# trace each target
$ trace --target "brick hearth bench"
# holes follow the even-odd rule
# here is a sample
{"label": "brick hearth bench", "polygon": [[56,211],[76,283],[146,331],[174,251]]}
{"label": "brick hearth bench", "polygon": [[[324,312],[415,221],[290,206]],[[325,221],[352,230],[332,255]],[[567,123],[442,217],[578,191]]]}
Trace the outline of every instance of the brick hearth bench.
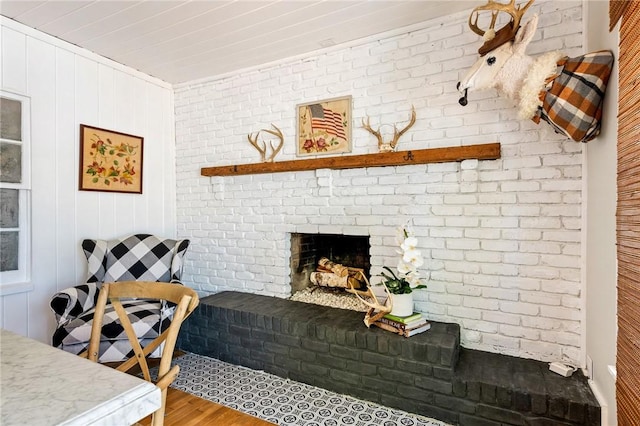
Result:
{"label": "brick hearth bench", "polygon": [[433,322],[431,330],[408,339],[374,327],[368,330],[362,321],[362,313],[240,292],[223,292],[201,299],[200,306],[182,326],[178,347],[184,350],[218,359],[352,396],[464,426],[537,425],[600,425],[600,409],[582,373],[578,371],[568,379],[548,371],[547,363],[461,348],[459,344],[459,325]]}

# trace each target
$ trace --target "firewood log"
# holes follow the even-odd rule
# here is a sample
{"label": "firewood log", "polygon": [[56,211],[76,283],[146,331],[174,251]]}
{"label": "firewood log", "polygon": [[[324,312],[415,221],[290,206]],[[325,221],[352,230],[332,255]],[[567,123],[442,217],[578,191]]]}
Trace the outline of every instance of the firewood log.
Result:
{"label": "firewood log", "polygon": [[351,267],[347,267],[349,277],[363,283],[365,282],[364,277],[364,269]]}
{"label": "firewood log", "polygon": [[319,286],[328,287],[333,287],[348,288],[348,277],[341,277],[333,273],[317,272],[312,272],[310,275],[310,279],[312,283]]}
{"label": "firewood log", "polygon": [[318,261],[318,265],[324,269],[327,270],[327,269],[334,273],[340,277],[346,277],[349,273],[348,268],[340,264],[335,263],[325,257],[323,257]]}
{"label": "firewood log", "polygon": [[350,286],[356,289],[360,289],[365,287],[365,282],[362,280],[360,280],[355,277],[349,276],[348,278],[347,276],[348,283]]}

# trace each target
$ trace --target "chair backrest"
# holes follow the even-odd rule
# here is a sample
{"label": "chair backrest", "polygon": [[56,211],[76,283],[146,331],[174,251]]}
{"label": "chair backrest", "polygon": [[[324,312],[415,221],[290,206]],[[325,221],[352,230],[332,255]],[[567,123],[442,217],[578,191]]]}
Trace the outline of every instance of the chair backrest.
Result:
{"label": "chair backrest", "polygon": [[177,240],[160,238],[149,234],[137,234],[125,238],[107,241],[87,239],[83,241],[82,245],[88,264],[87,282],[101,282],[140,281],[170,282],[181,280],[183,265],[183,259],[189,245],[189,240]]}
{"label": "chair backrest", "polygon": [[[85,356],[94,362],[98,361],[101,334],[104,314],[107,303],[111,303],[118,316],[119,320],[125,331],[134,352],[133,356],[119,365],[116,369],[125,372],[137,364],[140,368],[145,379],[156,384],[162,391],[162,408],[154,413],[153,420],[153,426],[162,425],[166,400],[166,389],[178,375],[179,369],[178,364],[171,368],[171,362],[180,327],[183,321],[192,313],[199,303],[199,297],[193,289],[180,285],[167,283],[136,281],[126,281],[115,283],[105,283],[101,288],[95,310],[88,350],[79,356]],[[132,298],[140,298],[154,300],[162,300],[176,305],[170,325],[155,339],[143,347],[138,339],[121,301]],[[161,345],[164,345],[156,379],[152,380],[146,358],[150,354]]]}

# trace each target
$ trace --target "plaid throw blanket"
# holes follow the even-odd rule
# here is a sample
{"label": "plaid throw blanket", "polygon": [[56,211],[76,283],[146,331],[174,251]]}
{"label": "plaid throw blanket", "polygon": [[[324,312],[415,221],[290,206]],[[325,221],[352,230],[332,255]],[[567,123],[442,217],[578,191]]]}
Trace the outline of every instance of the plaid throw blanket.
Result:
{"label": "plaid throw blanket", "polygon": [[598,51],[575,58],[566,57],[558,62],[559,74],[550,78],[546,87],[540,94],[543,103],[532,120],[538,123],[542,119],[548,122],[557,133],[563,134],[577,142],[587,142],[596,137],[600,132],[600,124],[602,116],[602,104],[613,63],[613,54],[609,51]]}

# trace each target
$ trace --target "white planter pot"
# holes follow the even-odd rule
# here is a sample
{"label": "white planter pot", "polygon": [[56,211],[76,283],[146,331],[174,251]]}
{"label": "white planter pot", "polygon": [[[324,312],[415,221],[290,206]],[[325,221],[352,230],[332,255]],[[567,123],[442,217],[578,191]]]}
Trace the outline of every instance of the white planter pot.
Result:
{"label": "white planter pot", "polygon": [[414,313],[413,306],[413,293],[407,294],[391,294],[392,301],[393,303],[392,310],[390,313],[391,315],[400,316],[408,316]]}

